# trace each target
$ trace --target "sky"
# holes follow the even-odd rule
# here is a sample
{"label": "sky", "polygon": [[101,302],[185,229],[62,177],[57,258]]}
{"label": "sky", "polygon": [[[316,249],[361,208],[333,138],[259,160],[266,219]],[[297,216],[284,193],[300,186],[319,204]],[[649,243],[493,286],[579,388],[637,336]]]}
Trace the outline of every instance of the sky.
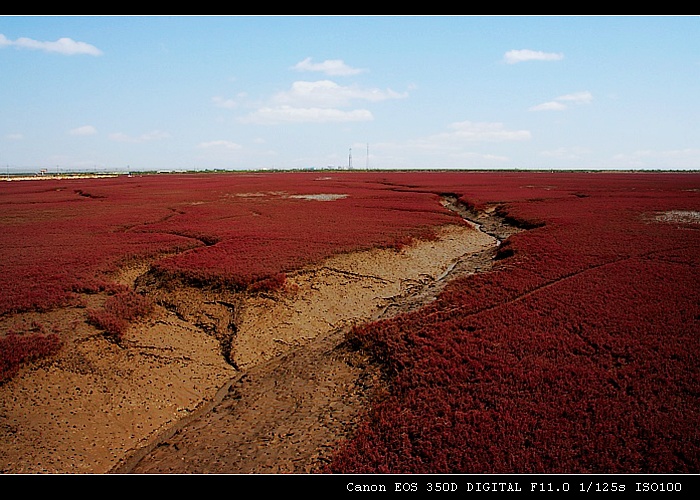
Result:
{"label": "sky", "polygon": [[489,169],[700,170],[700,16],[0,16],[0,172],[50,171],[229,170],[315,168],[394,169]]}

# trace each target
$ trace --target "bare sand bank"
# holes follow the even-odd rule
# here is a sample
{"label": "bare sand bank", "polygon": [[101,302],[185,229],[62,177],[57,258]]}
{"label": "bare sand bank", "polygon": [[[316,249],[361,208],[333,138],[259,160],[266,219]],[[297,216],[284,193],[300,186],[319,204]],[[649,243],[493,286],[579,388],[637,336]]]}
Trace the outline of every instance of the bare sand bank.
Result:
{"label": "bare sand bank", "polygon": [[[369,321],[419,305],[434,296],[452,272],[472,272],[487,269],[497,240],[472,226],[441,227],[436,241],[421,241],[400,251],[385,249],[338,255],[311,268],[288,275],[284,289],[273,294],[243,295],[184,287],[166,290],[146,285],[145,290],[159,304],[149,317],[132,325],[118,346],[85,322],[85,307],[51,312],[51,321],[64,324],[72,335],[57,358],[23,370],[18,376],[0,386],[0,471],[7,473],[212,472],[309,472],[323,464],[335,443],[352,429],[377,383],[378,374],[355,354],[341,348],[346,330],[354,324]],[[119,279],[134,287],[148,267],[125,269]],[[0,327],[45,318],[35,313],[6,318]],[[97,303],[104,298],[90,296],[86,300]]]}

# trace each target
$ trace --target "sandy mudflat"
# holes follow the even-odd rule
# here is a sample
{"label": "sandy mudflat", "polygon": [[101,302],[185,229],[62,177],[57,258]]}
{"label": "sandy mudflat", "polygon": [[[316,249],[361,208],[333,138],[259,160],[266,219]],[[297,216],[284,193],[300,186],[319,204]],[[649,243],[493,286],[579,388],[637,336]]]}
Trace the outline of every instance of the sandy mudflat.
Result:
{"label": "sandy mudflat", "polygon": [[241,473],[314,472],[326,462],[338,439],[348,435],[371,399],[382,388],[379,371],[342,343],[349,327],[415,307],[431,299],[454,273],[487,270],[497,240],[471,226],[445,226],[436,241],[419,242],[400,251],[385,249],[338,255],[314,267],[289,275],[283,291],[252,296],[179,287],[164,288],[143,279],[148,266],[126,269],[118,279],[142,290],[160,304],[149,317],[132,325],[119,346],[85,322],[86,308],[97,306],[104,297],[88,295],[84,306],[41,314],[23,314],[0,320],[0,328],[8,329],[37,321],[59,326],[66,345],[57,357],[23,369],[18,376],[0,386],[0,471],[7,473],[103,473],[114,472]]}

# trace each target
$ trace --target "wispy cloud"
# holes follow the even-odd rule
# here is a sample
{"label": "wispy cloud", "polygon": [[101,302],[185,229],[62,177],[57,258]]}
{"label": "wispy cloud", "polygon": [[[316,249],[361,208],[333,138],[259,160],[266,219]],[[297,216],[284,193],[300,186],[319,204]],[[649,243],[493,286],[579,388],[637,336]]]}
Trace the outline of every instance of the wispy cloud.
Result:
{"label": "wispy cloud", "polygon": [[219,148],[231,150],[238,150],[242,148],[242,146],[234,142],[225,140],[212,140],[214,141],[203,142],[198,145],[199,148],[206,149]]}
{"label": "wispy cloud", "polygon": [[670,168],[691,169],[695,169],[700,162],[700,148],[684,148],[686,149],[663,150],[638,150],[631,153],[622,153],[614,155],[610,161],[618,168],[647,168],[666,169]]}
{"label": "wispy cloud", "polygon": [[93,45],[83,42],[75,41],[70,38],[61,38],[55,41],[40,41],[24,37],[19,38],[15,40],[11,40],[0,33],[0,47],[14,47],[20,49],[38,50],[51,53],[56,53],[64,55],[77,55],[82,54],[95,56],[99,56],[104,53]]}
{"label": "wispy cloud", "polygon": [[233,109],[238,107],[238,102],[233,99],[229,99],[218,96],[212,97],[212,102],[218,107],[228,109]]}
{"label": "wispy cloud", "polygon": [[550,150],[546,150],[539,153],[542,157],[552,158],[560,160],[575,160],[580,159],[585,156],[591,153],[589,149],[581,147],[561,147],[559,148]]}
{"label": "wispy cloud", "polygon": [[563,59],[564,55],[560,53],[545,52],[526,49],[522,49],[520,50],[511,50],[505,53],[504,60],[507,64],[514,64],[529,61],[555,61]]}
{"label": "wispy cloud", "polygon": [[463,121],[452,123],[447,127],[447,131],[438,133],[404,142],[401,146],[425,151],[460,152],[464,154],[472,154],[463,150],[466,144],[519,141],[526,141],[531,139],[531,133],[527,130],[513,130],[506,128],[502,122],[481,122]]}
{"label": "wispy cloud", "polygon": [[130,136],[121,132],[109,134],[109,138],[112,140],[117,142],[134,143],[142,143],[169,138],[170,136],[165,132],[156,130],[137,136]]}
{"label": "wispy cloud", "polygon": [[372,113],[365,109],[343,110],[335,108],[307,107],[295,107],[286,105],[271,107],[262,107],[241,120],[246,123],[269,124],[292,123],[319,123],[342,122],[370,121],[374,119]]}
{"label": "wispy cloud", "polygon": [[393,164],[442,166],[502,166],[511,160],[501,152],[503,148],[499,146],[499,152],[495,154],[487,151],[480,151],[484,144],[528,141],[532,134],[527,130],[508,129],[502,122],[482,122],[462,121],[449,124],[446,131],[405,141],[372,144],[376,155],[375,160],[385,165]]}
{"label": "wispy cloud", "polygon": [[292,69],[299,71],[305,71],[320,72],[330,76],[351,76],[367,71],[364,69],[354,68],[349,66],[340,59],[326,60],[319,63],[313,63],[311,57],[308,57],[292,67]]}
{"label": "wispy cloud", "polygon": [[590,103],[593,99],[591,92],[587,91],[582,91],[574,93],[563,95],[556,98],[557,101],[565,101],[577,103]]}
{"label": "wispy cloud", "polygon": [[67,132],[71,135],[78,136],[86,136],[98,134],[96,128],[90,125],[86,125],[82,126],[70,130]]}
{"label": "wispy cloud", "polygon": [[515,141],[529,140],[532,134],[526,130],[510,130],[505,127],[503,123],[497,122],[481,122],[464,121],[453,123],[449,125],[449,131],[431,136],[430,141],[445,140],[464,142],[492,142]]}
{"label": "wispy cloud", "polygon": [[593,99],[593,95],[588,90],[579,92],[568,94],[557,97],[551,101],[546,102],[533,106],[528,109],[531,111],[563,111],[569,109],[569,104],[585,104],[590,103]]}

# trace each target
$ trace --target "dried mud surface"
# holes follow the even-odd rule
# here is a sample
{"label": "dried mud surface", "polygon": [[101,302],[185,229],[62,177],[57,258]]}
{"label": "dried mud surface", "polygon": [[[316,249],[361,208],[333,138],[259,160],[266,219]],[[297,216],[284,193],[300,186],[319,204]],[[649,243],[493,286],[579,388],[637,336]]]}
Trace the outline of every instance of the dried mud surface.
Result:
{"label": "dried mud surface", "polygon": [[421,241],[400,251],[385,249],[338,255],[310,268],[288,275],[284,289],[273,293],[245,295],[180,286],[162,286],[148,274],[148,264],[123,270],[116,280],[134,287],[156,301],[155,312],[131,326],[121,344],[115,344],[85,322],[85,308],[98,306],[105,297],[89,295],[82,306],[47,313],[18,315],[0,320],[0,328],[10,329],[39,319],[71,333],[58,357],[24,368],[16,377],[0,386],[0,472],[12,474],[65,473],[317,473],[327,463],[339,440],[349,437],[374,398],[380,398],[385,388],[380,369],[345,343],[345,333],[355,324],[375,320],[421,306],[435,297],[447,281],[461,274],[489,270],[497,243],[513,231],[485,213],[475,225],[441,227],[437,241]]}

